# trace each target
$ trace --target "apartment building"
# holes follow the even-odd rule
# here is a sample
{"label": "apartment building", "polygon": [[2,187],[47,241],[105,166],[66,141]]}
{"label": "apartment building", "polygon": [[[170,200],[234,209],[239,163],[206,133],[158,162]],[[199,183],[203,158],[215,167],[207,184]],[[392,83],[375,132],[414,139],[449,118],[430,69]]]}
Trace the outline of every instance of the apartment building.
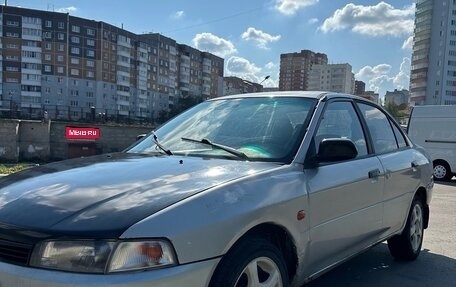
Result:
{"label": "apartment building", "polygon": [[416,4],[414,37],[413,42],[413,51],[411,67],[410,86],[410,103],[413,105],[456,105],[456,0],[439,1],[431,0],[418,0]]}
{"label": "apartment building", "polygon": [[355,84],[354,93],[356,95],[362,95],[366,90],[366,86],[365,82],[359,80],[355,80]]}
{"label": "apartment building", "polygon": [[316,53],[312,51],[308,50],[303,50],[300,52],[281,54],[280,57],[280,64],[279,87],[280,91],[289,91],[308,90],[309,80],[309,74],[311,69],[314,64],[327,64],[328,60],[327,55],[322,53]]}
{"label": "apartment building", "polygon": [[352,66],[347,63],[343,64],[313,64],[310,71],[309,75],[308,86],[308,90],[317,91],[327,91],[345,93],[353,94],[354,90],[354,75],[352,71]]}
{"label": "apartment building", "polygon": [[224,77],[224,84],[223,82],[224,90],[223,95],[231,95],[236,94],[249,93],[262,92],[264,87],[260,84],[245,80],[241,78],[233,76],[229,76],[231,77]]}
{"label": "apartment building", "polygon": [[122,117],[143,120],[156,119],[162,111],[168,112],[181,97],[191,96],[203,99],[221,96],[224,60],[212,54],[179,44],[175,40],[156,33],[138,35],[107,23],[70,16],[69,14],[36,10],[6,6],[0,6],[0,31],[2,36],[0,40],[0,112],[27,115],[34,117],[42,116],[46,112],[50,119],[86,119],[94,116],[113,117]]}
{"label": "apartment building", "polygon": [[398,106],[401,105],[408,105],[409,99],[410,94],[409,91],[404,89],[400,90],[395,89],[394,91],[387,91],[384,98],[385,100],[385,104],[388,103],[393,103],[393,104]]}

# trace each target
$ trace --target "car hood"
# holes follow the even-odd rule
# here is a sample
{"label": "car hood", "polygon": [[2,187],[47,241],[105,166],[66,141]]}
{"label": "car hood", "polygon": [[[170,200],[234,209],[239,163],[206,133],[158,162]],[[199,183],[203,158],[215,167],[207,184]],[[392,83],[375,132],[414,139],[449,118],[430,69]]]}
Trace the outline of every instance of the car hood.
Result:
{"label": "car hood", "polygon": [[118,154],[96,156],[88,158],[63,161],[37,167],[0,179],[0,229],[38,231],[48,235],[78,236],[96,238],[111,238],[120,236],[131,225],[173,204],[207,189],[235,179],[278,166],[274,163],[254,162],[207,158],[117,153]]}

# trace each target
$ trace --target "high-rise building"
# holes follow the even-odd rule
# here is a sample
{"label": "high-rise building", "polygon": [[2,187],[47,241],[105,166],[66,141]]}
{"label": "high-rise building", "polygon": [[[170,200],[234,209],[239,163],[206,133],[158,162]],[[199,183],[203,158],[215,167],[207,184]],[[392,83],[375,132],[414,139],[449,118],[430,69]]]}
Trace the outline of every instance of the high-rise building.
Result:
{"label": "high-rise building", "polygon": [[34,118],[46,113],[50,119],[87,119],[99,114],[108,117],[125,117],[142,120],[158,118],[161,111],[169,111],[180,97],[194,96],[203,99],[216,97],[221,95],[224,60],[212,54],[179,44],[175,40],[156,33],[138,35],[106,23],[70,16],[69,14],[5,6],[0,6],[0,46],[1,50],[0,67],[0,113],[24,114]]}
{"label": "high-rise building", "polygon": [[312,51],[308,50],[302,50],[301,52],[289,53],[280,55],[280,65],[279,88],[281,91],[294,90],[292,91],[303,90],[308,90],[308,81],[309,75],[312,65],[317,64],[327,64],[328,60],[327,55],[322,53],[316,53]]}
{"label": "high-rise building", "polygon": [[308,90],[319,91],[327,91],[345,93],[353,94],[354,88],[354,75],[352,71],[352,66],[347,63],[343,64],[313,64],[311,70],[309,74],[308,86]]}
{"label": "high-rise building", "polygon": [[366,85],[365,82],[359,80],[355,80],[355,85],[354,94],[356,95],[360,95],[364,94]]}
{"label": "high-rise building", "polygon": [[410,104],[415,105],[456,105],[456,0],[445,1],[427,0],[418,0],[416,4],[415,24],[410,82]]}

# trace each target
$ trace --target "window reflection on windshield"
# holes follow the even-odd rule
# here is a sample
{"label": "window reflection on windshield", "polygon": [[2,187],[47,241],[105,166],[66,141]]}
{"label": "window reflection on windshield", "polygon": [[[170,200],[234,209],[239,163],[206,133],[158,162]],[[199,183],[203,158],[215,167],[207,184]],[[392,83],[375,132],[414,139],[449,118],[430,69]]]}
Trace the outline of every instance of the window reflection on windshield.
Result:
{"label": "window reflection on windshield", "polygon": [[[160,143],[175,154],[181,154],[199,156],[210,156],[235,157],[223,150],[214,148],[204,144],[182,140],[182,138],[190,138],[196,140],[206,139],[214,143],[230,147],[243,153],[251,160],[275,161],[286,162],[291,160],[301,141],[311,115],[309,111],[312,111],[316,101],[313,99],[293,97],[259,97],[255,98],[221,99],[204,102],[183,113],[164,125],[154,133],[160,138]],[[149,136],[128,151],[138,153],[156,152],[156,146]]]}

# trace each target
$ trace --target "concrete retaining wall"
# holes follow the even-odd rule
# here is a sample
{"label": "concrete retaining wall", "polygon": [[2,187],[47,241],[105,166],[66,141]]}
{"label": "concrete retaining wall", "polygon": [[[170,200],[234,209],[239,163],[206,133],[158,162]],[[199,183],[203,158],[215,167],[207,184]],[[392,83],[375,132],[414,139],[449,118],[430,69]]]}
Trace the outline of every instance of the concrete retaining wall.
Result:
{"label": "concrete retaining wall", "polygon": [[[0,162],[35,161],[45,162],[51,160],[58,160],[67,159],[69,155],[69,146],[89,144],[91,147],[95,146],[96,154],[122,151],[136,141],[137,135],[147,133],[152,130],[152,127],[136,126],[120,126],[85,123],[45,122],[35,121],[13,120],[0,120]],[[100,138],[92,142],[76,141],[66,139],[65,132],[66,126],[79,127],[95,127],[100,129]]]}
{"label": "concrete retaining wall", "polygon": [[0,160],[7,161],[17,161],[19,154],[19,148],[18,144],[19,140],[19,122],[14,120],[2,120],[0,123]]}

